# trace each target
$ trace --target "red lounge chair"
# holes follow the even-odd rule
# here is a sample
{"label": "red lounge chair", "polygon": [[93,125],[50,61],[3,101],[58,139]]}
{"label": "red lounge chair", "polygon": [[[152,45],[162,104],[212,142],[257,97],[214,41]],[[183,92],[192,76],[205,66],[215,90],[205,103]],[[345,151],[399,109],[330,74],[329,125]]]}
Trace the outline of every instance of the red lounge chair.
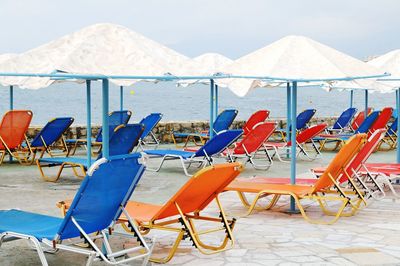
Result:
{"label": "red lounge chair", "polygon": [[[276,122],[264,122],[256,125],[248,133],[240,142],[235,143],[235,147],[231,149],[227,149],[224,153],[225,156],[226,154],[231,162],[232,162],[239,158],[245,158],[245,163],[250,162],[255,169],[262,169],[267,170],[272,164],[272,159],[269,155],[265,146],[260,150],[260,149],[268,139],[272,135],[276,128]],[[255,160],[259,160],[263,160],[267,159],[268,164],[257,164]],[[265,153],[264,157],[259,153]]]}
{"label": "red lounge chair", "polygon": [[266,110],[259,110],[251,115],[249,119],[248,119],[243,127],[243,136],[247,135],[254,127],[256,125],[262,122],[263,122],[269,117],[270,111]]}
{"label": "red lounge chair", "polygon": [[[363,110],[364,111],[360,111],[354,119],[351,125],[352,130],[354,131],[358,129],[358,128],[362,123],[365,119],[365,111]],[[373,108],[369,107],[367,110],[367,115],[369,115],[373,110]]]}
{"label": "red lounge chair", "polygon": [[[313,160],[320,156],[321,154],[319,150],[312,139],[326,129],[327,125],[326,123],[322,123],[324,124],[315,125],[308,128],[299,133],[296,137],[296,144],[298,149],[297,156],[300,154],[304,154],[308,159]],[[284,160],[279,152],[283,149],[286,155],[291,146],[291,141],[290,141],[286,143],[280,142],[265,142],[265,146],[268,150],[273,149],[275,153],[271,156],[272,158],[276,155],[280,161],[284,162]],[[308,153],[309,149],[308,150],[306,146],[309,142],[316,153],[316,155],[312,156]]]}
{"label": "red lounge chair", "polygon": [[[395,197],[400,198],[400,194],[396,190],[393,184],[399,180],[400,180],[400,163],[368,163],[363,165],[365,166],[359,171],[362,176],[366,177],[368,181],[372,182],[377,187],[381,188],[381,184],[382,185],[389,188],[392,193]],[[382,198],[386,196],[385,192],[382,188]]]}
{"label": "red lounge chair", "polygon": [[385,129],[386,132],[387,125],[392,116],[393,112],[393,108],[391,107],[386,107],[384,108],[383,108],[375,122],[374,122],[369,130],[369,134],[367,135],[370,135],[379,129]]}
{"label": "red lounge chair", "polygon": [[2,163],[6,154],[7,153],[14,157],[22,164],[28,164],[27,157],[28,156],[26,152],[20,152],[20,147],[23,142],[26,138],[25,134],[30,124],[33,115],[32,111],[28,110],[12,110],[7,112],[3,117],[0,124],[0,164]]}

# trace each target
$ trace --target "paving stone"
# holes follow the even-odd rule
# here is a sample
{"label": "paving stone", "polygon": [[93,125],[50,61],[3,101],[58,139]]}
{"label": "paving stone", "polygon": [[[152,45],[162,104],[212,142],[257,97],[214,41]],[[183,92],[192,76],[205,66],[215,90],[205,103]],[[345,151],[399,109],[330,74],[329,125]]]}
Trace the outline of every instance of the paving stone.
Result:
{"label": "paving stone", "polygon": [[395,265],[396,264],[400,264],[400,260],[394,257],[387,254],[385,254],[381,252],[364,252],[362,253],[350,253],[342,254],[342,256],[358,265],[378,265],[391,264]]}
{"label": "paving stone", "polygon": [[247,252],[249,250],[245,249],[232,249],[225,252],[225,254],[226,257],[239,257],[244,256]]}
{"label": "paving stone", "polygon": [[195,259],[187,263],[183,264],[185,266],[190,266],[194,265],[199,266],[219,266],[224,264],[224,261],[222,260],[218,260],[212,259],[206,258],[208,259]]}

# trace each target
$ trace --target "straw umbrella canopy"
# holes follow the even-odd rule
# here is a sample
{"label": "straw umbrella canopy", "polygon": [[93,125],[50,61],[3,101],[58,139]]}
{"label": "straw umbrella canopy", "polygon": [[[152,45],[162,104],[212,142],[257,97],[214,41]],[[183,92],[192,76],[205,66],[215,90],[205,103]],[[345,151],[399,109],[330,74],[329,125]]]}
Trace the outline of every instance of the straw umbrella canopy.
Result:
{"label": "straw umbrella canopy", "polygon": [[[325,83],[337,80],[350,80],[359,78],[374,77],[385,74],[383,72],[361,61],[325,45],[308,38],[300,36],[287,36],[265,47],[255,51],[236,60],[225,68],[223,72],[232,75],[233,79],[218,80],[217,83],[227,86],[238,96],[244,96],[254,88],[274,85],[278,82],[287,83],[288,93],[288,110],[288,126],[291,121],[291,142],[295,143],[296,114],[297,88],[298,83],[309,82]],[[296,147],[292,144],[291,151],[291,183],[294,185],[296,177]],[[295,211],[294,200],[291,203],[291,210]],[[286,130],[289,134],[289,125]]]}
{"label": "straw umbrella canopy", "polygon": [[201,64],[204,69],[210,74],[214,74],[220,72],[222,72],[224,67],[234,62],[233,61],[233,60],[225,56],[218,53],[205,53],[203,54],[198,56],[192,59],[195,61]]}
{"label": "straw umbrella canopy", "polygon": [[[55,40],[0,63],[0,72],[50,73],[56,71],[84,74],[99,74],[107,76],[114,75],[129,75],[133,73],[138,76],[161,76],[167,74],[179,76],[186,75],[198,75],[202,73],[200,65],[189,58],[171,49],[125,27],[113,24],[95,24]],[[23,88],[35,89],[49,86],[56,81],[49,78],[15,77],[1,77],[0,82],[4,85],[17,85]],[[110,80],[116,84],[122,86],[129,86],[141,79],[134,80]]]}
{"label": "straw umbrella canopy", "polygon": [[16,56],[18,54],[10,53],[6,53],[4,54],[0,54],[0,64],[3,62]]}
{"label": "straw umbrella canopy", "polygon": [[[318,82],[322,83],[335,80],[350,80],[356,78],[374,76],[384,73],[383,72],[361,61],[325,45],[303,36],[287,36],[267,46],[257,50],[236,60],[231,64],[224,68],[223,72],[236,76],[251,76],[255,78],[251,79],[234,79],[217,81],[219,84],[228,86],[233,92],[239,96],[244,96],[251,90],[255,88],[275,85],[278,80],[285,84],[287,81],[310,82]],[[268,77],[273,79],[268,80]]]}
{"label": "straw umbrella canopy", "polygon": [[383,70],[387,72],[391,73],[391,76],[384,79],[386,81],[390,81],[389,85],[393,85],[399,87],[400,87],[400,49],[397,49],[375,58],[367,62],[368,64]]}
{"label": "straw umbrella canopy", "polygon": [[[18,54],[10,53],[6,53],[4,54],[0,54],[0,65],[3,62],[15,57]],[[14,92],[13,90],[13,86],[11,85],[9,89],[10,89],[10,98],[9,109],[12,110],[13,110],[13,96]]]}
{"label": "straw umbrella canopy", "polygon": [[[397,49],[375,58],[369,61],[368,64],[379,68],[392,74],[391,76],[380,80],[382,82],[384,82],[389,85],[397,88],[396,93],[396,104],[397,118],[400,114],[400,49]],[[397,162],[400,163],[400,138],[397,138]],[[398,118],[398,128],[400,128],[400,121]]]}

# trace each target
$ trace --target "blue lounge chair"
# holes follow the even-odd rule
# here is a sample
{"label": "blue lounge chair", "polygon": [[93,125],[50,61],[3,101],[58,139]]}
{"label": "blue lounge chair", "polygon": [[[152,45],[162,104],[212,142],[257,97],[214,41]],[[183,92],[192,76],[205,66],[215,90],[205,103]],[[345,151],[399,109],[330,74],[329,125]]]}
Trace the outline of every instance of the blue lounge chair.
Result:
{"label": "blue lounge chair", "polygon": [[[316,111],[315,109],[306,109],[297,115],[296,120],[296,131],[300,131],[308,127],[308,124],[314,115],[315,115]],[[286,129],[278,129],[277,128],[276,133],[278,133],[283,141],[287,141],[285,139]]]}
{"label": "blue lounge chair", "polygon": [[[388,128],[386,133],[384,137],[380,143],[378,147],[378,150],[382,150],[386,151],[388,150],[395,149],[397,145],[397,135],[398,125],[397,127],[398,120],[397,115],[394,115],[394,119],[390,126]],[[383,147],[383,143],[387,145],[387,147]]]}
{"label": "blue lounge chair", "polygon": [[[42,177],[45,181],[56,182],[60,177],[62,172],[65,167],[71,167],[75,176],[79,178],[84,178],[86,171],[89,167],[86,157],[54,157],[52,158],[41,158],[36,161],[38,167]],[[141,135],[144,129],[142,124],[129,124],[125,126],[123,125],[118,126],[114,131],[114,132],[110,139],[109,146],[109,155],[112,156],[128,154],[132,151],[135,146],[137,146]],[[60,169],[55,177],[50,177],[45,175],[43,171],[43,167],[47,167],[60,166]],[[83,174],[79,174],[75,168],[79,168]],[[98,159],[102,157],[102,155],[100,152]]]}
{"label": "blue lounge chair", "polygon": [[[380,114],[380,111],[374,111],[367,116],[367,117],[361,124],[354,133],[348,134],[321,134],[317,137],[312,140],[317,141],[320,143],[320,150],[335,150],[345,143],[344,142],[351,138],[352,136],[356,134],[363,133],[369,134],[370,130],[370,129],[374,123],[378,118]],[[326,148],[326,144],[331,143],[333,142],[336,143],[336,144],[333,149]]]}
{"label": "blue lounge chair", "polygon": [[334,132],[339,133],[343,132],[348,128],[350,127],[350,124],[355,115],[357,111],[357,109],[355,108],[349,108],[342,112],[342,113],[338,118],[332,127],[328,128],[327,131],[330,132]]}
{"label": "blue lounge chair", "polygon": [[[122,125],[126,125],[128,122],[132,114],[132,112],[128,110],[124,110],[120,111],[114,111],[109,114],[109,131],[111,135],[112,133],[117,126]],[[83,145],[87,145],[87,141],[86,138],[84,139],[68,139],[66,140],[66,144],[71,147],[72,146],[70,150],[70,154],[68,155],[74,155],[78,147],[79,146]],[[99,146],[101,149],[102,135],[102,131],[101,127],[95,138],[92,138],[92,146]]]}
{"label": "blue lounge chair", "polygon": [[[234,109],[228,109],[223,111],[218,115],[213,124],[213,128],[214,134],[224,130],[228,130],[231,125],[236,117],[238,113],[238,111]],[[210,135],[208,130],[204,132],[194,133],[185,133],[173,132],[172,137],[174,144],[178,147],[182,147],[177,144],[177,139],[184,139],[184,143],[183,147],[186,147],[189,141],[193,141],[196,145],[202,145],[208,140]],[[200,144],[196,143],[196,139],[200,140]]]}
{"label": "blue lounge chair", "polygon": [[[243,130],[231,130],[221,131],[195,152],[190,151],[178,150],[145,150],[144,152],[151,158],[162,158],[162,159],[158,167],[155,169],[146,168],[149,170],[158,172],[161,168],[165,160],[173,160],[180,159],[184,172],[188,176],[192,176],[187,172],[189,166],[193,163],[199,163],[201,167],[201,165],[211,165],[213,162],[212,156],[217,155],[221,153],[229,146],[233,143],[243,134]],[[187,167],[186,164],[190,164]]]}
{"label": "blue lounge chair", "polygon": [[152,131],[156,126],[162,118],[163,115],[160,113],[151,113],[151,114],[142,119],[139,123],[144,125],[144,130],[142,135],[140,141],[139,145],[143,148],[143,146],[153,146],[157,147],[159,145],[159,141],[156,137]]}
{"label": "blue lounge chair", "polygon": [[[88,171],[87,175],[76,194],[71,207],[64,218],[50,216],[13,209],[0,211],[0,243],[20,239],[30,240],[36,249],[42,265],[48,265],[43,251],[54,253],[58,250],[70,251],[88,256],[87,265],[97,260],[101,260],[111,264],[119,264],[140,258],[144,259],[143,264],[146,264],[151,252],[152,243],[147,243],[124,208],[146,168],[138,162],[140,154],[111,157],[108,161],[103,158],[95,162]],[[138,239],[139,246],[113,252],[108,238],[115,235]],[[113,227],[122,212],[129,222],[129,226],[134,234],[124,234],[113,231]],[[81,248],[72,244],[87,243],[90,249]],[[93,239],[102,240],[104,250],[95,243]],[[89,234],[99,232],[93,237]],[[124,257],[129,254],[133,256]],[[2,258],[3,263],[6,258]],[[74,240],[69,242],[65,240]]]}
{"label": "blue lounge chair", "polygon": [[[66,156],[68,153],[68,148],[63,137],[63,133],[70,127],[74,120],[72,117],[61,117],[59,118],[55,118],[49,121],[42,129],[33,139],[29,144],[28,140],[21,150],[22,151],[27,153],[26,159],[26,163],[31,164],[35,161],[36,155],[40,151],[39,158],[42,158],[46,151],[51,157],[58,155],[62,155]],[[56,142],[61,139],[62,145],[61,152],[54,152],[51,146],[56,143]]]}

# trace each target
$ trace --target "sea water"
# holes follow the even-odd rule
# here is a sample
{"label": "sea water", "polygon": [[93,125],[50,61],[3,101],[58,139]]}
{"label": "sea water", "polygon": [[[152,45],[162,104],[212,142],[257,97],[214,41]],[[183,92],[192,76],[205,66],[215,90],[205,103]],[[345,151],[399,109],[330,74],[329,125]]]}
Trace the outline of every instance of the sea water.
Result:
{"label": "sea water", "polygon": [[[209,85],[197,84],[186,88],[177,87],[171,82],[160,82],[156,84],[147,82],[141,82],[133,86],[124,88],[124,101],[123,108],[133,111],[131,121],[137,121],[152,112],[159,112],[164,114],[163,121],[177,121],[208,120],[210,111],[210,92]],[[75,124],[85,125],[86,121],[86,93],[85,84],[65,83],[51,85],[50,87],[37,90],[33,90],[14,88],[14,109],[30,109],[34,113],[32,125],[44,125],[50,118],[65,116],[71,116],[75,118]],[[243,98],[238,97],[226,88],[219,88],[219,111],[229,108],[234,108],[240,110],[237,119],[245,120],[254,112],[260,109],[267,109],[271,111],[270,116],[274,118],[285,117],[287,108],[286,99],[286,88],[263,89],[263,88],[255,89]],[[300,87],[298,91],[298,112],[307,108],[313,108],[317,110],[316,116],[337,116],[345,109],[349,107],[351,94],[347,91],[334,91],[328,92],[320,88],[310,87]],[[92,124],[101,124],[101,82],[95,81],[92,84]],[[395,94],[369,93],[369,105],[377,109],[387,106],[395,107]],[[110,111],[120,109],[120,88],[110,83]],[[9,109],[9,87],[0,87],[0,116]],[[360,110],[364,108],[364,91],[354,91],[354,106]]]}

